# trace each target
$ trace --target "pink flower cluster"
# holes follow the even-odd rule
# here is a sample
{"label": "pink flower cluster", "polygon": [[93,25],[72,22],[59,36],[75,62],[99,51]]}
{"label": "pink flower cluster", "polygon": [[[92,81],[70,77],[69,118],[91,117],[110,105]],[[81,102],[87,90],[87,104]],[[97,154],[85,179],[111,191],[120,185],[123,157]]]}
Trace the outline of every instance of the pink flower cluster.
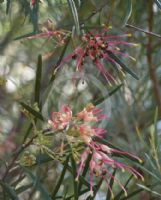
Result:
{"label": "pink flower cluster", "polygon": [[136,156],[132,154],[108,147],[107,145],[97,143],[92,140],[88,145],[84,152],[82,153],[81,158],[80,164],[79,166],[76,180],[78,180],[80,175],[84,168],[87,159],[90,154],[92,155],[89,165],[90,186],[90,192],[92,196],[93,194],[93,176],[100,177],[106,182],[109,189],[112,195],[113,198],[114,196],[114,195],[110,186],[108,178],[112,178],[121,187],[125,194],[125,196],[127,196],[127,192],[125,188],[122,184],[117,178],[113,176],[111,172],[110,167],[114,169],[120,169],[124,172],[125,171],[127,171],[133,174],[135,178],[139,178],[143,180],[144,180],[144,178],[137,170],[132,167],[127,165],[112,158],[112,154],[116,153],[123,156],[123,155],[127,155],[134,159],[140,161],[138,162],[142,162],[141,159]]}
{"label": "pink flower cluster", "polygon": [[51,120],[48,120],[48,123],[52,125],[53,129],[58,130],[62,130],[66,128],[68,126],[72,119],[72,111],[70,107],[66,105],[65,105],[61,108],[60,112],[53,112],[51,118]]}
{"label": "pink flower cluster", "polygon": [[104,133],[105,131],[104,129],[92,127],[90,124],[90,123],[99,121],[106,118],[106,116],[102,114],[101,115],[102,110],[97,108],[92,104],[88,104],[83,110],[76,114],[76,117],[73,117],[73,116],[71,108],[67,105],[62,106],[60,112],[53,112],[51,118],[51,120],[48,120],[48,122],[52,127],[55,130],[63,130],[68,128],[71,122],[72,124],[73,122],[73,128],[79,132],[80,134],[81,139],[86,143],[88,144],[91,140],[93,136],[97,135],[98,136]]}
{"label": "pink flower cluster", "polygon": [[64,64],[66,62],[72,59],[76,60],[76,67],[77,71],[81,71],[83,68],[85,61],[87,57],[91,59],[91,61],[95,64],[97,68],[105,78],[109,84],[115,82],[116,82],[116,80],[112,74],[107,70],[102,61],[105,60],[111,63],[116,67],[119,72],[121,69],[117,62],[111,57],[111,52],[116,55],[119,55],[125,57],[129,57],[133,59],[135,59],[134,58],[125,53],[123,53],[120,49],[119,45],[134,46],[138,45],[137,44],[131,43],[129,43],[123,40],[120,40],[120,38],[125,37],[131,36],[131,34],[113,35],[107,35],[109,29],[104,29],[101,33],[97,34],[89,33],[85,34],[82,38],[82,45],[78,46],[73,53],[66,57],[62,62],[60,66]]}
{"label": "pink flower cluster", "polygon": [[89,165],[90,187],[91,196],[93,193],[93,176],[100,177],[107,182],[106,183],[113,196],[112,188],[111,190],[109,183],[108,178],[112,178],[117,183],[118,183],[123,190],[126,196],[127,194],[126,190],[120,181],[115,177],[111,173],[109,168],[115,168],[120,169],[123,171],[127,171],[133,174],[137,178],[145,179],[143,177],[136,169],[113,158],[113,154],[117,153],[121,156],[127,155],[136,160],[141,162],[140,158],[127,152],[124,152],[120,150],[108,147],[108,146],[97,142],[92,138],[97,137],[102,138],[105,132],[105,129],[93,127],[92,128],[91,123],[99,122],[101,120],[106,118],[106,115],[101,114],[102,110],[97,108],[93,104],[88,104],[83,110],[78,113],[73,117],[72,111],[70,107],[66,105],[62,106],[60,112],[53,112],[51,118],[48,122],[54,130],[60,130],[60,131],[69,129],[75,130],[76,134],[83,140],[86,145],[85,149],[81,156],[81,160],[79,166],[76,180],[78,180],[80,175],[84,168],[87,158],[91,153],[91,159]]}

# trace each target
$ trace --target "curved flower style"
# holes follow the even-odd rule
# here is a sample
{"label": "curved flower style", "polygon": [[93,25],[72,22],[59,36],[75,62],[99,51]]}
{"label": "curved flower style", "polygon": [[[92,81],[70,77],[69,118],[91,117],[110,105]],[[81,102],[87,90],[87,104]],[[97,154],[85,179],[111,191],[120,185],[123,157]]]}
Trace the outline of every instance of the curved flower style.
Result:
{"label": "curved flower style", "polygon": [[137,157],[133,155],[126,152],[119,151],[115,149],[110,148],[107,146],[102,144],[98,144],[93,141],[91,141],[86,149],[81,156],[81,159],[78,171],[76,180],[78,180],[79,177],[84,168],[85,164],[86,161],[89,154],[92,154],[92,157],[89,164],[90,186],[90,192],[92,196],[93,194],[93,185],[92,181],[94,174],[96,177],[100,177],[104,179],[107,184],[108,187],[112,195],[113,196],[114,196],[111,188],[109,184],[108,177],[114,179],[115,182],[119,184],[120,188],[121,187],[125,194],[125,196],[127,196],[127,192],[125,188],[119,180],[111,174],[110,169],[108,169],[108,167],[120,169],[124,172],[125,171],[127,171],[133,174],[136,178],[140,178],[143,180],[144,180],[143,176],[135,169],[130,166],[127,165],[112,158],[112,153],[118,153],[121,155],[125,155],[127,154],[139,161],[141,162],[141,160]]}
{"label": "curved flower style", "polygon": [[[134,60],[136,60],[135,59],[127,54],[120,51],[119,45],[132,46],[137,46],[137,44],[131,43],[129,43],[123,40],[119,39],[123,37],[128,37],[132,35],[130,34],[114,35],[107,35],[109,29],[104,29],[100,34],[90,33],[92,32],[85,34],[82,38],[83,45],[77,47],[73,53],[65,58],[62,62],[61,65],[68,61],[72,59],[76,60],[76,69],[80,72],[83,68],[85,61],[85,60],[88,56],[108,82],[109,84],[112,82],[116,82],[116,80],[113,75],[109,72],[107,71],[106,67],[102,64],[102,60],[105,60],[111,63],[117,68],[117,71],[122,71],[120,72],[124,74],[122,70],[120,65],[112,55],[119,55],[124,57],[128,57]],[[130,73],[134,75],[133,71]],[[126,66],[124,69],[125,70]]]}
{"label": "curved flower style", "polygon": [[66,128],[68,126],[72,119],[72,111],[70,107],[66,105],[65,105],[61,108],[60,112],[53,112],[52,115],[51,120],[48,120],[48,122],[51,126],[52,125],[53,128],[57,130],[62,130]]}

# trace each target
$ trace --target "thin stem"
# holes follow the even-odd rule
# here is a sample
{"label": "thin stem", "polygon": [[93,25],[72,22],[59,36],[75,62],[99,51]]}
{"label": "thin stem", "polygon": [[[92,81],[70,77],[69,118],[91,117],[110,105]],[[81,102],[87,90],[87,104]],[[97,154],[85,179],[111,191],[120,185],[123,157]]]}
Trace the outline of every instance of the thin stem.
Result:
{"label": "thin stem", "polygon": [[147,31],[145,30],[130,24],[126,24],[126,27],[135,29],[146,34],[148,34],[148,35],[157,37],[161,39],[161,35],[157,34],[153,32],[149,29],[149,31]]}
{"label": "thin stem", "polygon": [[3,179],[2,177],[3,182],[6,178],[10,170],[13,166],[15,163],[15,162],[20,154],[21,154],[21,152],[29,146],[30,146],[31,143],[32,145],[33,140],[39,135],[34,135],[27,143],[22,145],[19,149],[18,148],[16,153],[15,151],[15,154],[12,160],[5,173],[4,174]]}
{"label": "thin stem", "polygon": [[[153,41],[152,38],[149,34],[147,46],[147,61],[149,68],[150,79],[151,79],[153,85],[154,93],[158,106],[159,110],[160,117],[161,115],[161,98],[159,82],[156,75],[156,68],[154,64],[153,63],[152,52],[153,54],[153,43],[152,45]],[[153,9],[153,0],[149,0],[148,5],[148,28],[150,33],[152,32],[153,28],[153,20],[154,16]]]}

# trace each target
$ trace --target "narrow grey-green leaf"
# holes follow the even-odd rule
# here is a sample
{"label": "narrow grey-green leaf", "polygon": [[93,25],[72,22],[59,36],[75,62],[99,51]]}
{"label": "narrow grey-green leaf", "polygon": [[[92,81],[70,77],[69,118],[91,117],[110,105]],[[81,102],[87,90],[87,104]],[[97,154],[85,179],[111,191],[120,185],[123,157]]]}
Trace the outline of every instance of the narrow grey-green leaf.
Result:
{"label": "narrow grey-green leaf", "polygon": [[125,197],[121,198],[121,200],[125,200],[129,199],[134,196],[143,191],[143,189],[140,189],[136,190],[133,192],[129,194]]}
{"label": "narrow grey-green leaf", "polygon": [[34,99],[37,103],[40,109],[40,96],[41,82],[42,67],[42,56],[40,55],[38,56],[37,67],[36,73],[35,88],[35,99]]}
{"label": "narrow grey-green leaf", "polygon": [[44,187],[40,181],[39,178],[34,175],[31,171],[24,167],[21,168],[24,170],[24,171],[28,176],[29,177],[31,178],[34,184],[33,186],[36,190],[40,192],[41,194],[42,199],[47,200],[52,200],[49,194],[49,193]]}
{"label": "narrow grey-green leaf", "polygon": [[10,13],[9,12],[10,7],[11,3],[11,0],[7,0],[6,5],[7,3],[6,8],[6,14]]}
{"label": "narrow grey-green leaf", "polygon": [[0,181],[0,185],[2,186],[4,190],[9,196],[12,200],[19,200],[18,196],[17,195],[15,190],[8,184],[2,181]]}
{"label": "narrow grey-green leaf", "polygon": [[80,35],[80,28],[78,14],[76,6],[74,1],[72,0],[68,0],[68,4],[72,13],[72,14],[74,21],[76,29],[77,34]]}
{"label": "narrow grey-green leaf", "polygon": [[64,166],[59,179],[53,191],[51,197],[52,195],[52,199],[55,199],[57,193],[62,183],[66,172],[69,159],[69,157],[67,157],[66,162],[65,160]]}
{"label": "narrow grey-green leaf", "polygon": [[111,58],[115,60],[115,62],[119,64],[121,66],[119,67],[123,67],[121,68],[126,71],[128,73],[133,77],[138,80],[139,79],[137,75],[123,63],[117,56],[110,51],[107,51],[107,52]]}
{"label": "narrow grey-green leaf", "polygon": [[141,188],[144,189],[144,190],[154,194],[160,197],[161,197],[161,194],[160,194],[157,192],[153,190],[152,190],[144,185],[140,184],[136,184]]}
{"label": "narrow grey-green leaf", "polygon": [[114,176],[112,177],[111,177],[108,190],[107,192],[106,199],[107,200],[111,199],[111,192],[109,188],[111,188],[111,191],[113,186],[114,180],[114,178],[112,178],[115,177],[116,172],[117,168],[115,169],[114,170],[112,176]]}
{"label": "narrow grey-green leaf", "polygon": [[31,114],[35,117],[43,121],[44,120],[43,117],[40,112],[37,111],[33,109],[33,108],[26,104],[22,102],[20,102],[21,106],[25,109]]}
{"label": "narrow grey-green leaf", "polygon": [[155,2],[160,9],[161,9],[161,0],[155,0]]}
{"label": "narrow grey-green leaf", "polygon": [[[89,154],[86,160],[86,161],[82,174],[83,178],[84,176],[84,179],[87,173],[89,168],[89,164],[92,157],[92,154]],[[78,188],[78,192],[80,192],[82,187],[82,184],[84,183],[80,182],[79,181]]]}
{"label": "narrow grey-green leaf", "polygon": [[105,96],[97,99],[92,103],[95,105],[97,105],[101,103],[105,100],[111,96],[120,89],[123,84],[121,84],[117,86],[108,93],[109,94]]}
{"label": "narrow grey-green leaf", "polygon": [[[116,200],[120,200],[122,195],[123,193],[124,195],[124,191],[122,190],[113,198]],[[124,186],[125,190],[126,189],[130,181],[133,177],[133,175],[131,175],[126,182]]]}
{"label": "narrow grey-green leaf", "polygon": [[72,170],[73,180],[74,194],[74,200],[77,200],[78,198],[78,184],[76,180],[77,173],[76,168],[76,163],[72,155],[71,158],[71,162]]}
{"label": "narrow grey-green leaf", "polygon": [[27,190],[33,186],[33,183],[31,183],[29,184],[20,186],[20,187],[16,189],[16,193],[19,194]]}
{"label": "narrow grey-green leaf", "polygon": [[132,11],[132,0],[126,0],[126,2],[124,2],[126,6],[125,17],[123,21],[122,27],[123,26],[124,27],[128,21],[131,15]]}

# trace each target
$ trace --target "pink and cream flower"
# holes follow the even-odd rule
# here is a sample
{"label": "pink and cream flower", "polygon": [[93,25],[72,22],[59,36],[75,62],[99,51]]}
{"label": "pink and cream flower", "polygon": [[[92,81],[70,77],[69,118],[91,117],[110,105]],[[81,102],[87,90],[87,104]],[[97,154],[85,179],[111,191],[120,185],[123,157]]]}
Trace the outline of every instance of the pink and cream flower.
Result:
{"label": "pink and cream flower", "polygon": [[61,112],[53,112],[51,118],[51,120],[48,120],[48,123],[51,125],[53,129],[58,130],[62,130],[66,128],[68,126],[72,119],[72,112],[71,108],[67,105],[63,105],[60,111]]}
{"label": "pink and cream flower", "polygon": [[125,188],[122,184],[117,178],[112,175],[110,168],[116,169],[114,168],[120,169],[124,172],[125,171],[127,171],[133,174],[136,178],[140,178],[143,180],[144,180],[143,176],[135,169],[132,167],[128,165],[116,160],[112,158],[112,154],[115,152],[120,153],[118,154],[123,155],[127,154],[139,161],[141,160],[136,156],[133,155],[126,152],[118,151],[107,146],[102,144],[98,144],[92,141],[91,142],[87,148],[85,150],[81,156],[81,159],[79,167],[77,172],[77,176],[76,180],[78,180],[80,175],[83,170],[85,166],[86,161],[89,154],[93,155],[92,156],[89,165],[90,186],[90,192],[92,196],[93,194],[93,178],[94,176],[102,178],[106,182],[109,189],[112,195],[113,196],[114,196],[112,190],[112,189],[109,184],[108,178],[111,178],[121,187],[125,194],[125,196],[127,196],[127,192]]}
{"label": "pink and cream flower", "polygon": [[103,111],[102,110],[97,108],[92,104],[91,103],[87,105],[81,112],[77,113],[77,117],[79,120],[83,120],[85,122],[97,122],[101,120],[106,118],[106,116],[102,114],[99,114]]}

